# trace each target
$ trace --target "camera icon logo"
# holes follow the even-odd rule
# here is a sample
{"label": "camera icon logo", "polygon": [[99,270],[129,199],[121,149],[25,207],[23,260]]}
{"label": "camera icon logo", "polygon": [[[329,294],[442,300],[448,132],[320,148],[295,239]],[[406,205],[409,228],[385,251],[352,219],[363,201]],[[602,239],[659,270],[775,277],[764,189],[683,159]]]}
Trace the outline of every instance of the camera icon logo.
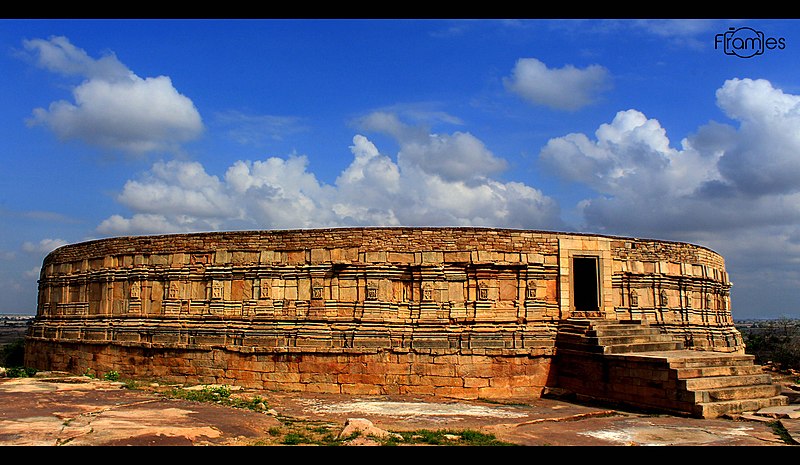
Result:
{"label": "camera icon logo", "polygon": [[715,49],[722,48],[726,55],[733,55],[742,58],[750,58],[764,54],[765,49],[785,49],[785,39],[781,37],[777,39],[772,37],[766,38],[763,32],[754,29],[750,27],[730,27],[725,33],[715,35]]}
{"label": "camera icon logo", "polygon": [[726,55],[734,55],[743,58],[750,58],[764,53],[764,34],[749,27],[743,27],[737,28],[731,27],[724,33],[715,35],[715,48],[719,48],[720,41],[722,43],[723,50]]}

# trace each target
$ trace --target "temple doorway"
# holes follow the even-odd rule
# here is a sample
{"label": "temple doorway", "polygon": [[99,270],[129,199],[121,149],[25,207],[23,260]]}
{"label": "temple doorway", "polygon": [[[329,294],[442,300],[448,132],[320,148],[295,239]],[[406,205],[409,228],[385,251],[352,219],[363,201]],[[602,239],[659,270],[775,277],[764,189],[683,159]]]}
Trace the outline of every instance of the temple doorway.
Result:
{"label": "temple doorway", "polygon": [[589,315],[598,313],[600,311],[599,278],[598,257],[573,257],[572,269],[573,277],[573,293],[572,297],[574,304],[573,312],[581,313]]}

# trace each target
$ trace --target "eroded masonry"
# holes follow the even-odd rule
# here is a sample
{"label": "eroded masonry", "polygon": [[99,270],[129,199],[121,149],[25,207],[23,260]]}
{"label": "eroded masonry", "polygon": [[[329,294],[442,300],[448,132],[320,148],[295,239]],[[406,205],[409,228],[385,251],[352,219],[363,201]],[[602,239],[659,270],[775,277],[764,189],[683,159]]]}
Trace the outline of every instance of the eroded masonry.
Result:
{"label": "eroded masonry", "polygon": [[474,398],[535,397],[560,384],[557,336],[565,322],[599,324],[633,321],[654,328],[686,349],[743,355],[743,342],[731,319],[730,284],[722,256],[704,247],[683,243],[615,237],[520,230],[471,228],[346,228],[332,229],[233,232],[110,238],[60,247],[45,258],[40,277],[37,316],[27,339],[26,364],[42,369],[103,373],[114,370],[127,377],[155,378],[180,383],[227,383],[259,388],[353,394],[406,394]]}

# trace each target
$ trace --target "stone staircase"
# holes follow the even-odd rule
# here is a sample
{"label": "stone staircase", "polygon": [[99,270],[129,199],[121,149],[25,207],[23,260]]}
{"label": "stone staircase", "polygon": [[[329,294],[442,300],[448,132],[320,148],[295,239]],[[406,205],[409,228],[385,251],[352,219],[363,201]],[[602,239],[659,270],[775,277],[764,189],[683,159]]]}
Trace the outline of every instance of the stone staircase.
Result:
{"label": "stone staircase", "polygon": [[558,372],[558,387],[585,398],[608,401],[677,414],[706,418],[715,418],[726,414],[757,410],[766,407],[788,404],[788,398],[780,395],[781,387],[772,383],[771,377],[755,364],[753,355],[690,350],[685,349],[683,343],[653,327],[636,320],[625,321],[577,319],[567,319],[560,325],[556,339],[556,364]]}
{"label": "stone staircase", "polygon": [[658,328],[651,327],[638,320],[598,320],[582,319],[578,320],[568,319],[559,326],[556,341],[556,347],[561,350],[575,350],[583,352],[609,354],[656,351],[667,351],[684,349],[684,344],[670,336],[662,333]]}

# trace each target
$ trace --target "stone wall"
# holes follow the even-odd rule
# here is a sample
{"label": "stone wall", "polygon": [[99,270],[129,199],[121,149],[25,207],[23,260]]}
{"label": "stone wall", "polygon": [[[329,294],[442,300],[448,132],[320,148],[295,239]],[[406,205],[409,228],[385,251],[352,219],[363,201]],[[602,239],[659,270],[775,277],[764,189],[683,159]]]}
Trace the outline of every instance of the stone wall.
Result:
{"label": "stone wall", "polygon": [[[645,319],[702,350],[742,351],[741,338],[730,319],[729,284],[722,257],[706,248],[680,243],[578,234],[480,228],[347,228],[280,231],[252,231],[112,238],[65,246],[45,257],[40,278],[37,317],[28,336],[26,363],[40,369],[117,371],[124,375],[156,377],[182,382],[224,382],[256,387],[310,391],[427,394],[464,398],[538,396],[553,376],[554,343],[559,321],[572,316],[611,319]],[[585,292],[572,278],[573,259],[590,257],[597,271],[596,308],[576,308],[576,292]]]}
{"label": "stone wall", "polygon": [[660,241],[630,240],[612,241],[614,307],[617,319],[640,319],[658,326],[684,340],[688,347],[729,352],[743,352],[744,348],[740,333],[735,329],[731,311],[730,290],[731,286],[722,257],[709,249],[688,244]]}

